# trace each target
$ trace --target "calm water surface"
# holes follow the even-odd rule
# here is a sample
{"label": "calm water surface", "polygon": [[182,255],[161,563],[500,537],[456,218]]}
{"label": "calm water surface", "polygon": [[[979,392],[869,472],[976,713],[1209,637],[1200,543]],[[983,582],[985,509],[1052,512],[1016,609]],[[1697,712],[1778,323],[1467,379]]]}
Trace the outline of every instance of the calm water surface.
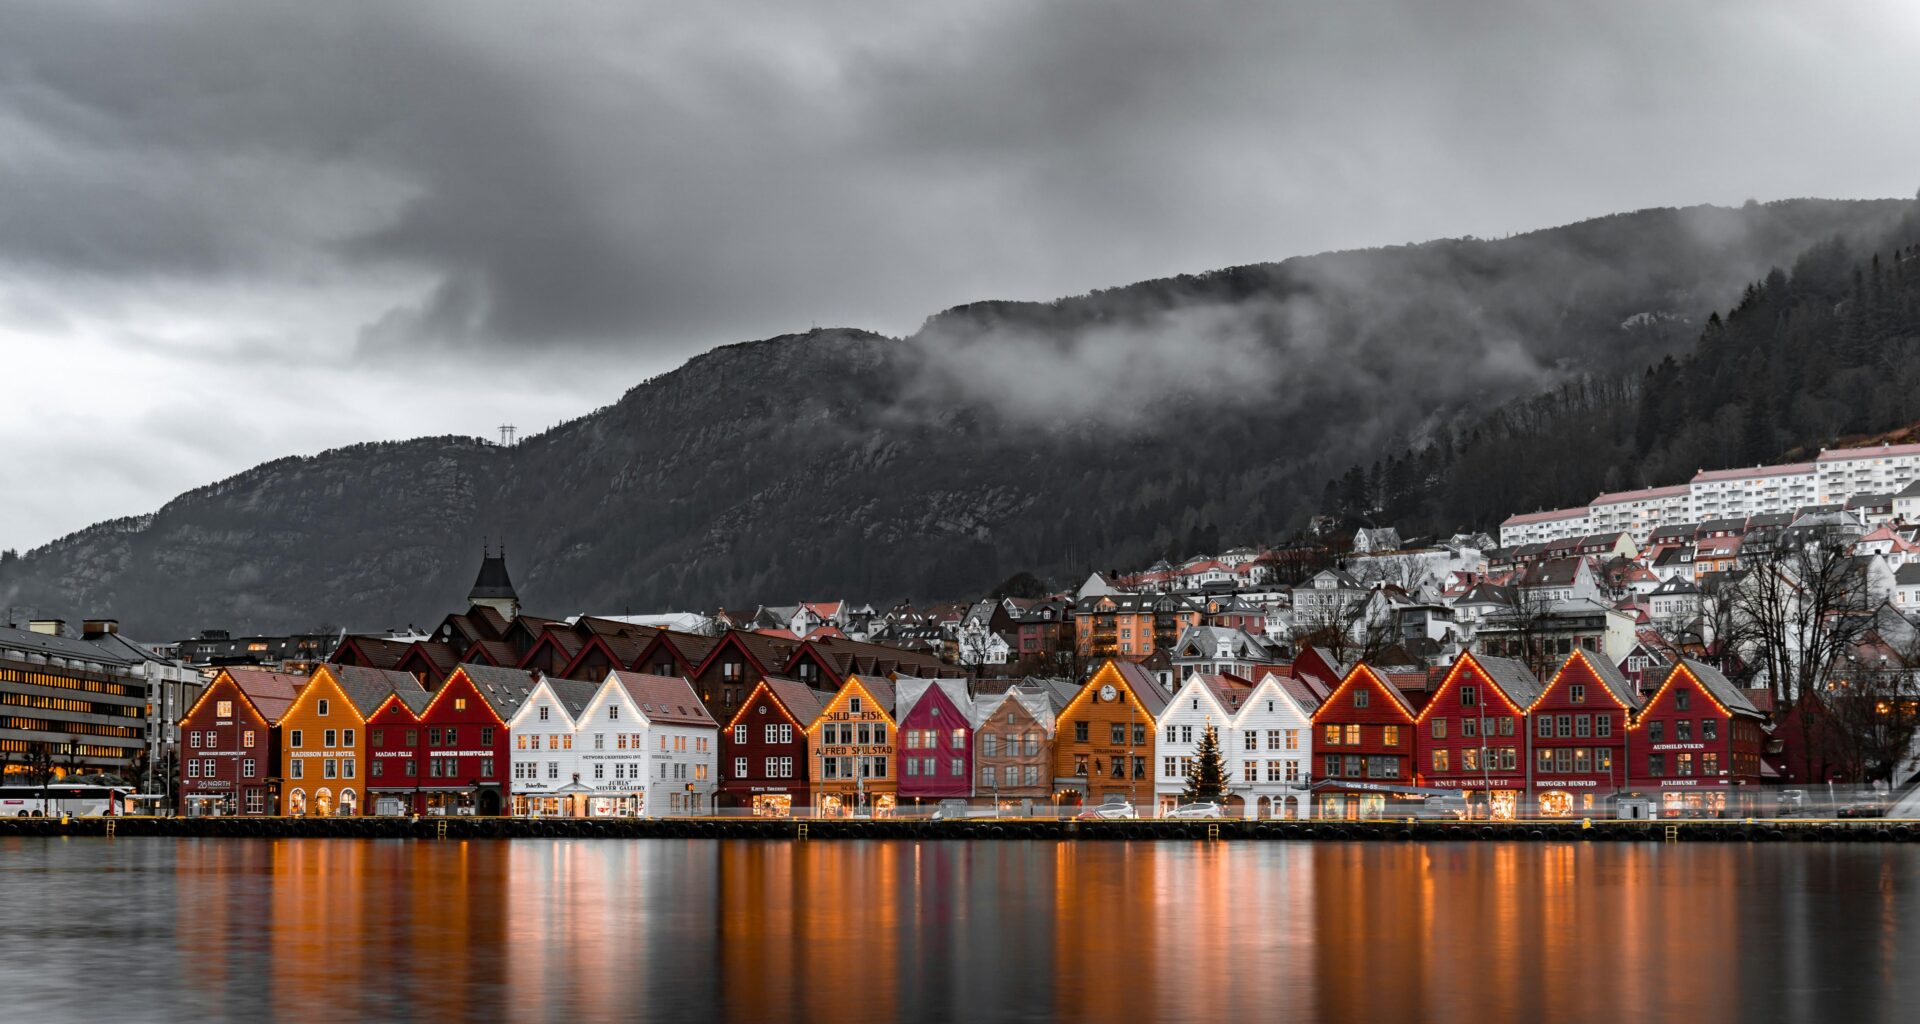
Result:
{"label": "calm water surface", "polygon": [[1920,847],[1864,845],[1131,844],[533,840],[488,842],[0,839],[0,1020],[633,1020],[654,1021],[872,1020],[1593,1021],[1913,1021],[1920,1018]]}

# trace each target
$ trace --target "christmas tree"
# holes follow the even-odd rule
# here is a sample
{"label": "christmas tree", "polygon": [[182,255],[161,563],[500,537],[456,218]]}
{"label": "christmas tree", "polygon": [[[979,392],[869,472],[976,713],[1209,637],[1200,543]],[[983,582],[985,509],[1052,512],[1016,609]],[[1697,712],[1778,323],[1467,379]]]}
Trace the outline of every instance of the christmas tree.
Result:
{"label": "christmas tree", "polygon": [[1205,728],[1188,774],[1184,799],[1186,803],[1203,802],[1220,802],[1226,789],[1225,767],[1217,735],[1210,723]]}

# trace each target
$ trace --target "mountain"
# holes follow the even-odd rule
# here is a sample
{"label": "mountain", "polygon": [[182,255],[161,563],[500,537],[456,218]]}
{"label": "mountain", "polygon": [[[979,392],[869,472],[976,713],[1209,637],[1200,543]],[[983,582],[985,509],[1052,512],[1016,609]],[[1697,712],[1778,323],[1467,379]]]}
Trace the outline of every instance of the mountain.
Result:
{"label": "mountain", "polygon": [[1701,470],[1811,460],[1822,447],[1847,447],[1903,441],[1920,419],[1920,213],[1910,213],[1875,242],[1852,246],[1838,239],[1814,244],[1784,269],[1776,266],[1747,287],[1725,315],[1710,314],[1692,351],[1633,372],[1590,375],[1460,425],[1427,442],[1349,470],[1326,488],[1322,508],[1339,517],[1393,522],[1416,533],[1449,532],[1463,525],[1487,526],[1511,513],[1583,505],[1601,493],[1685,483]]}
{"label": "mountain", "polygon": [[840,597],[882,600],[971,596],[1020,569],[1065,580],[1090,568],[1141,563],[1165,552],[1276,539],[1320,509],[1324,482],[1351,464],[1449,437],[1504,405],[1581,381],[1617,379],[1688,351],[1710,314],[1739,300],[1742,288],[1824,240],[1845,249],[1876,243],[1914,211],[1915,202],[1795,200],[1741,207],[1643,210],[1497,240],[1463,239],[1306,257],[1141,283],[1047,303],[983,302],[943,311],[906,339],[838,328],[721,347],[632,389],[613,405],[507,448],[460,437],[366,445],[273,462],[181,496],[151,515],[101,524],[0,563],[0,604],[119,617],[131,634],[161,638],[212,626],[251,631],[396,625],[435,617],[465,594],[483,537],[505,538],[523,598],[535,610],[633,611]]}

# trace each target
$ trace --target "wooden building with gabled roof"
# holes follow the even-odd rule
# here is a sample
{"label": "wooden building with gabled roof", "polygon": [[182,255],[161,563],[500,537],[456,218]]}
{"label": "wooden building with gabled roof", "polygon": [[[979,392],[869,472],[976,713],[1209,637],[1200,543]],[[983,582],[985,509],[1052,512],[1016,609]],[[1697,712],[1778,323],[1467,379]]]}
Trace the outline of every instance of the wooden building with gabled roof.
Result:
{"label": "wooden building with gabled roof", "polygon": [[279,736],[275,727],[294,702],[307,678],[294,674],[236,667],[220,670],[178,722],[181,738],[180,808],[188,816],[268,815],[278,813]]}
{"label": "wooden building with gabled roof", "polygon": [[720,733],[720,807],[750,808],[756,816],[782,817],[811,810],[811,763],[808,741],[809,729],[822,713],[830,697],[795,680],[770,675],[758,681]]}

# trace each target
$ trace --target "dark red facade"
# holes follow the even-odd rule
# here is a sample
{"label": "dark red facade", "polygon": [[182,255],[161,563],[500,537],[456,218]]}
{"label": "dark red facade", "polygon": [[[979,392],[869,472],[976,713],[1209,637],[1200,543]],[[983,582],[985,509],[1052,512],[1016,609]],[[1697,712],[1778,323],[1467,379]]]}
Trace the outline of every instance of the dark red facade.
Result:
{"label": "dark red facade", "polygon": [[1529,709],[1532,769],[1530,775],[1534,811],[1543,817],[1578,817],[1611,816],[1611,802],[1627,785],[1627,741],[1637,700],[1633,685],[1619,670],[1578,649],[1568,657]]}
{"label": "dark red facade", "polygon": [[277,780],[281,740],[274,723],[292,702],[304,677],[260,671],[241,670],[249,682],[244,688],[231,669],[218,674],[180,721],[181,790],[179,807],[187,815],[277,815]]}
{"label": "dark red facade", "polygon": [[422,756],[423,731],[418,713],[426,704],[422,700],[416,708],[398,693],[388,697],[365,722],[367,746],[367,811],[374,814],[418,814],[426,811],[420,786],[426,766]]}
{"label": "dark red facade", "polygon": [[504,813],[508,805],[507,774],[510,770],[510,739],[506,721],[513,709],[500,714],[476,684],[470,673],[506,671],[463,665],[450,674],[420,715],[420,805],[426,813],[453,813],[491,815]]}
{"label": "dark red facade", "polygon": [[1467,803],[1476,817],[1511,818],[1522,814],[1527,786],[1525,751],[1527,736],[1525,709],[1540,695],[1540,685],[1519,662],[1462,653],[1422,710],[1417,723],[1418,771],[1426,787],[1460,791],[1468,795]]}
{"label": "dark red facade", "polygon": [[1388,814],[1390,806],[1405,797],[1396,790],[1416,785],[1418,771],[1413,759],[1417,748],[1414,709],[1394,686],[1368,666],[1360,665],[1349,671],[1312,717],[1312,761],[1310,769],[1315,790],[1314,814],[1319,817],[1344,818],[1377,817]]}
{"label": "dark red facade", "polygon": [[720,801],[723,807],[748,808],[762,816],[782,816],[806,812],[811,806],[807,728],[818,717],[824,702],[823,697],[800,683],[775,677],[756,682],[737,712],[720,733]]}
{"label": "dark red facade", "polygon": [[1654,813],[1669,817],[1747,816],[1758,812],[1764,720],[1743,695],[1710,666],[1688,659],[1670,669],[1659,689],[1647,701],[1629,735],[1630,788],[1655,800]]}

